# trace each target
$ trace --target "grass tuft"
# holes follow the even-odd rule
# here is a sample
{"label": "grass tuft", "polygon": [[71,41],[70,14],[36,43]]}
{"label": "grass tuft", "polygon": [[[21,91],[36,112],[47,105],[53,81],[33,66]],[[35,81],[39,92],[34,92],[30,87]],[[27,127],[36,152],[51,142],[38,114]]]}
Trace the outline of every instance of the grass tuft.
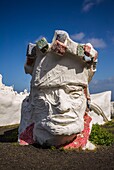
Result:
{"label": "grass tuft", "polygon": [[93,125],[89,140],[93,143],[99,145],[104,145],[108,146],[113,144],[114,142],[114,134],[110,132],[110,126],[108,126],[112,124],[113,123],[108,123],[103,126],[101,126],[97,124]]}

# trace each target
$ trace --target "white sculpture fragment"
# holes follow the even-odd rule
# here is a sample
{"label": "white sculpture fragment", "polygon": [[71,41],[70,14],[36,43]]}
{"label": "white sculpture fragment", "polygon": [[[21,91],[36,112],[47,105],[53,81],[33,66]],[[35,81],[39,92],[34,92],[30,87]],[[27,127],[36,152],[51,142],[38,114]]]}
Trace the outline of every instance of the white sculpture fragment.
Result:
{"label": "white sculpture fragment", "polygon": [[95,105],[95,110],[94,112],[94,107],[90,114],[92,118],[92,124],[96,124],[96,123],[100,124],[104,124],[106,121],[110,121],[111,119],[111,106],[110,108],[111,102],[110,102],[111,100],[111,91],[107,91],[105,92],[94,94],[91,95],[91,104],[93,104],[93,108]]}
{"label": "white sculpture fragment", "polygon": [[23,100],[28,94],[23,92],[23,94],[19,94],[15,91],[14,91],[12,86],[5,86],[2,82],[2,76],[0,73],[0,126],[5,126],[10,125],[19,124],[21,115],[21,105]]}

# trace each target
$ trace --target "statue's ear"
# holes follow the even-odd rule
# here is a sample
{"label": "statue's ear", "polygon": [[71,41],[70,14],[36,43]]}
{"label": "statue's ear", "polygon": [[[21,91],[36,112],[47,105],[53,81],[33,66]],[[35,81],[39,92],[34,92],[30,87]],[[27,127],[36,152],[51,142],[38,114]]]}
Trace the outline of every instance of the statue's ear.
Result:
{"label": "statue's ear", "polygon": [[33,69],[35,67],[30,66],[25,63],[24,68],[26,74],[28,74],[32,75]]}

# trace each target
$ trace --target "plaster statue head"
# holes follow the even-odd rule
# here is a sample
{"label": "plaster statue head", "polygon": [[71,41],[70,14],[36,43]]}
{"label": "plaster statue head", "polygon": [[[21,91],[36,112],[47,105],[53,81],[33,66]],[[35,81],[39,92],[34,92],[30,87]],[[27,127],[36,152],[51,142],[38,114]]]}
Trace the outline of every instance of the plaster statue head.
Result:
{"label": "plaster statue head", "polygon": [[[89,94],[88,85],[93,75],[96,70],[97,54],[96,50],[94,50],[91,44],[79,44],[71,40],[69,36],[65,31],[57,30],[54,35],[54,37],[50,45],[45,38],[43,38],[35,44],[29,44],[27,52],[27,61],[25,65],[25,72],[32,75],[30,96],[28,102],[22,111],[23,119],[21,123],[22,130],[34,122],[33,136],[35,141],[37,141],[41,144],[46,143],[50,145],[60,145],[65,143],[65,141],[70,141],[79,133],[83,131],[84,127],[84,116],[87,109],[87,101],[89,98]],[[27,113],[26,115],[25,112],[29,112],[29,120],[25,123],[27,120],[24,116],[27,117]],[[27,105],[29,105],[29,110]]]}

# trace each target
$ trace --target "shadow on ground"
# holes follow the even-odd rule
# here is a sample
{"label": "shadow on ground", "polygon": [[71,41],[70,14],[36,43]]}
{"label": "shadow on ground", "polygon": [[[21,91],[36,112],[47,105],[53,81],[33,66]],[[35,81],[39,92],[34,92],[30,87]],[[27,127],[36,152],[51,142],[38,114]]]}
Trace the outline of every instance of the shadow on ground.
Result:
{"label": "shadow on ground", "polygon": [[19,141],[18,140],[18,128],[19,126],[18,125],[14,125],[12,126],[0,127],[0,142],[5,143],[11,143]]}

